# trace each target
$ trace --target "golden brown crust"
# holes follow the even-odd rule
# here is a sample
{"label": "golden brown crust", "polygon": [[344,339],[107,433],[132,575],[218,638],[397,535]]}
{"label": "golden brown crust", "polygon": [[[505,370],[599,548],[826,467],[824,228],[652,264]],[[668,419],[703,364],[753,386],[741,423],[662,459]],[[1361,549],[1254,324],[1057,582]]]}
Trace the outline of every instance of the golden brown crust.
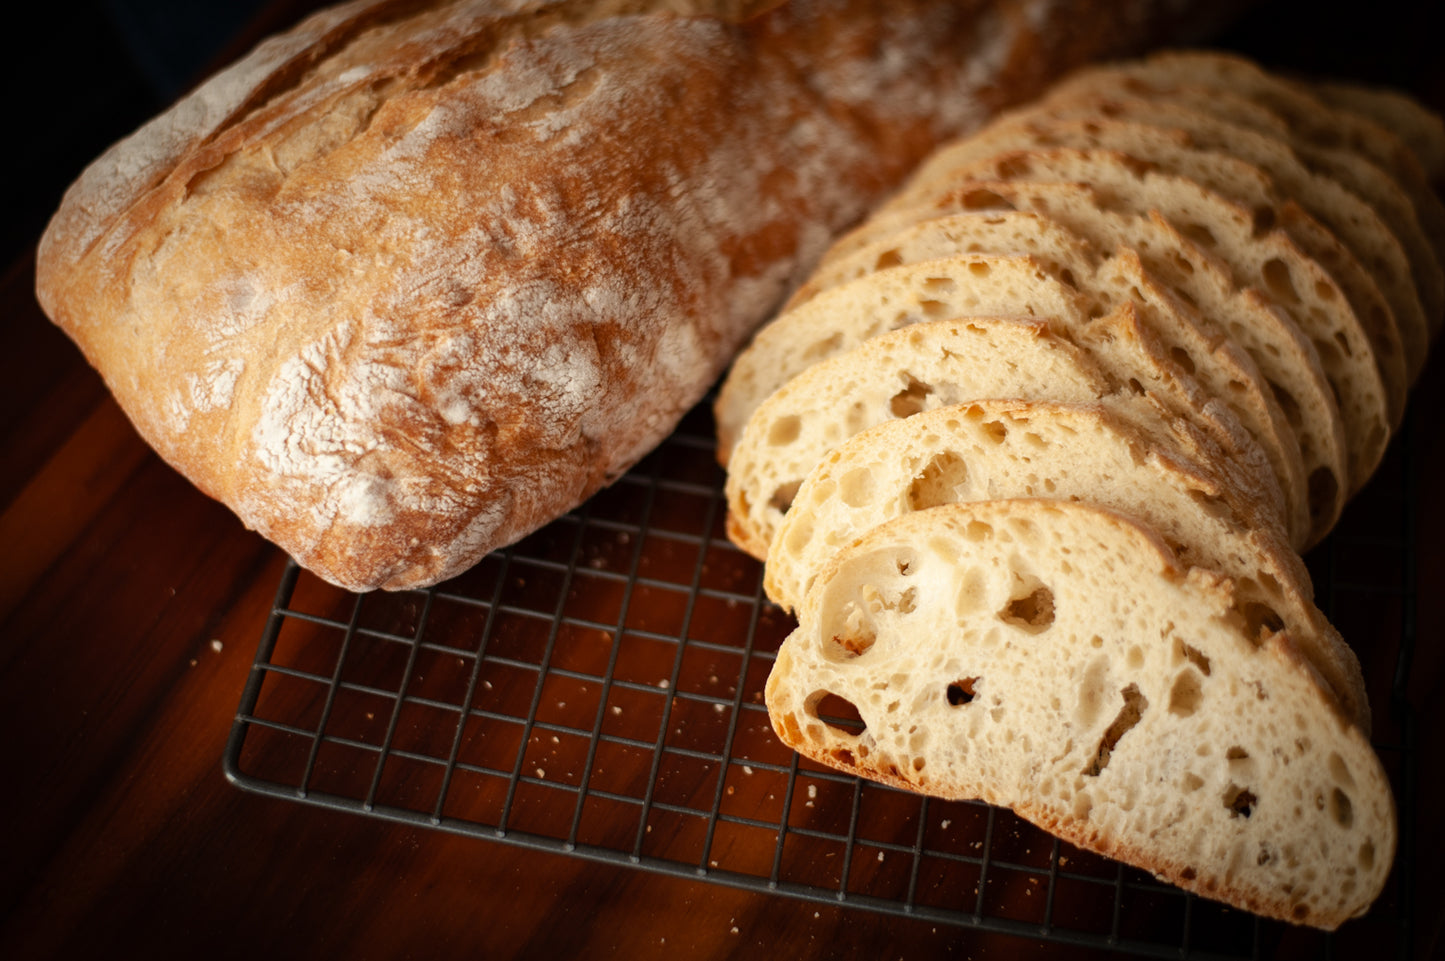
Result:
{"label": "golden brown crust", "polygon": [[[102,157],[68,193],[41,246],[36,289],[46,310],[98,367],[142,435],[191,480],[322,576],[351,589],[417,587],[452,575],[580,502],[653,447],[716,378],[727,358],[836,233],[897,182],[925,151],[1081,60],[1137,39],[1156,26],[1115,6],[1084,16],[1088,1],[1009,0],[964,6],[946,2],[688,3],[721,17],[636,12],[679,5],[638,1],[492,4],[369,1],[327,10],[268,43]],[[1058,29],[1082,21],[1101,25],[1087,36]]]}

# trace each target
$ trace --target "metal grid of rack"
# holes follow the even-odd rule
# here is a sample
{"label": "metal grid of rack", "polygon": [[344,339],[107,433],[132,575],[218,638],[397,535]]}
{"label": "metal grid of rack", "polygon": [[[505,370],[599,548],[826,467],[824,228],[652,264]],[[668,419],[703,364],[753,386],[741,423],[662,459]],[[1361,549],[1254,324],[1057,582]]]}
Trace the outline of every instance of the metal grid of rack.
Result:
{"label": "metal grid of rack", "polygon": [[[761,695],[767,672],[792,621],[762,595],[760,566],[728,543],[708,411],[699,407],[667,442],[615,485],[518,545],[499,551],[459,578],[430,590],[352,596],[291,565],[284,576],[226,749],[226,774],[245,789],[361,814],[788,896],[1148,957],[1253,958],[1338,951],[1341,937],[1408,952],[1411,864],[1403,857],[1376,909],[1333,938],[1260,920],[1154,881],[1149,875],[1064,844],[1001,808],[921,797],[843,775],[797,757],[774,738]],[[1308,558],[1322,606],[1349,638],[1372,644],[1360,651],[1376,710],[1376,742],[1394,781],[1405,830],[1412,821],[1410,707],[1402,695],[1413,635],[1412,483],[1407,445],[1397,445],[1375,481],[1350,509],[1334,536]]]}

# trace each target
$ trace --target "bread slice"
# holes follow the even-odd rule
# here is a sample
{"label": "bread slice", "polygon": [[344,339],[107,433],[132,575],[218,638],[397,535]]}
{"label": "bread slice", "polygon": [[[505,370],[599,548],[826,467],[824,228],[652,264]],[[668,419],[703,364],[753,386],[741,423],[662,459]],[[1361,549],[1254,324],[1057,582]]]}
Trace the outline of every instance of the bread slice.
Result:
{"label": "bread slice", "polygon": [[[996,242],[1004,249],[1035,247],[1069,252],[1051,272],[1072,282],[1086,293],[1101,282],[1112,281],[1114,299],[1126,294],[1137,302],[1153,297],[1165,313],[1187,309],[1159,291],[1132,256],[1120,254],[1092,279],[1076,265],[1093,256],[1091,246],[1057,222],[1031,212],[1003,211],[993,215],[1001,218],[995,225],[984,210],[967,214],[952,214],[898,227],[896,231],[843,257],[823,263],[793,299],[802,300],[829,286],[862,276],[882,265],[893,265],[943,257],[953,250],[984,250]],[[1291,391],[1261,369],[1290,429],[1296,434],[1309,490],[1311,540],[1317,539],[1335,523],[1349,486],[1348,465],[1342,422],[1324,374],[1317,369],[1301,383],[1310,404],[1294,399]],[[1173,344],[1187,357],[1206,350],[1196,342],[1191,350],[1178,335]],[[1170,330],[1199,329],[1207,325],[1181,319],[1168,326]],[[1205,372],[1200,378],[1218,389],[1229,389]],[[1115,301],[1105,296],[1091,310],[1105,310]],[[1295,391],[1302,389],[1298,372],[1285,368],[1296,380]],[[1118,237],[1103,236],[1102,242],[1118,241]],[[1218,316],[1229,319],[1228,311]]]}
{"label": "bread slice", "polygon": [[[1151,61],[1085,69],[1055,89],[1055,95],[1068,96],[1079,90],[1147,97],[1207,112],[1287,142],[1307,166],[1340,183],[1375,208],[1405,246],[1432,331],[1437,331],[1445,304],[1445,254],[1439,237],[1445,216],[1408,149],[1387,130],[1365,122],[1368,132],[1352,131],[1350,136],[1366,140],[1365,150],[1345,149],[1328,127],[1337,118],[1344,127],[1360,126],[1360,118],[1343,111],[1332,111],[1313,98],[1300,99],[1299,91],[1283,95],[1294,107],[1276,102],[1267,92],[1230,86],[1217,77],[1183,75],[1176,71],[1150,68]],[[1369,143],[1378,143],[1379,150],[1371,150]]]}
{"label": "bread slice", "polygon": [[941,258],[958,253],[975,253],[1030,256],[1050,274],[1076,285],[1075,271],[1085,264],[1091,273],[1103,257],[1087,241],[1052,220],[1030,211],[999,210],[956,213],[901,226],[896,234],[882,237],[843,258],[832,258],[819,265],[785,305],[784,311],[805,302],[825,290],[888,267]]}
{"label": "bread slice", "polygon": [[1213,463],[1189,456],[1198,441],[1180,435],[1189,425],[1139,417],[1130,408],[981,399],[965,405],[941,408],[871,427],[832,450],[805,479],[770,546],[764,584],[770,599],[795,611],[833,554],[894,517],[942,504],[1033,497],[1091,503],[1137,517],[1161,537],[1183,564],[1215,570],[1235,582],[1238,606],[1256,630],[1287,630],[1349,716],[1369,731],[1369,708],[1358,660],[1312,603],[1312,585],[1298,553],[1219,477]]}
{"label": "bread slice", "polygon": [[[1285,412],[1248,355],[1239,350],[1216,324],[1232,329],[1283,322],[1253,290],[1238,290],[1225,272],[1210,256],[1159,220],[1111,212],[1093,190],[1080,184],[1017,181],[962,184],[918,207],[884,207],[857,229],[841,238],[823,262],[822,269],[879,237],[886,237],[906,225],[950,213],[969,210],[1027,210],[1042,213],[1088,239],[1095,248],[1121,251],[1100,267],[1116,297],[1150,296],[1163,307],[1170,297],[1148,277],[1161,278],[1176,295],[1171,308],[1158,311],[1175,336],[1166,346],[1189,365],[1205,390],[1227,404],[1268,455],[1290,503],[1292,541],[1301,549],[1322,534],[1356,461],[1365,460],[1352,450],[1349,472],[1320,459],[1307,472],[1296,464],[1301,446],[1289,426],[1303,423],[1303,410]],[[1141,263],[1146,271],[1124,269]],[[1209,343],[1189,340],[1191,332]],[[1188,323],[1178,323],[1181,313]]]}
{"label": "bread slice", "polygon": [[[804,478],[834,447],[872,425],[935,408],[983,398],[1035,399],[1077,403],[1102,402],[1132,406],[1136,417],[1186,421],[1197,426],[1195,454],[1218,469],[1258,523],[1272,526],[1287,541],[1285,503],[1265,458],[1225,408],[1206,399],[1138,324],[1136,314],[1148,307],[1127,302],[1097,321],[1051,322],[1058,333],[1049,334],[1047,325],[1029,333],[1014,322],[975,318],[920,323],[857,341],[845,326],[834,328],[852,348],[811,366],[769,396],[751,416],[729,461],[726,486],[729,537],[746,551],[763,560]],[[874,275],[900,299],[909,287],[946,277],[960,269],[955,262],[938,261]]]}
{"label": "bread slice", "polygon": [[1311,93],[1332,106],[1369,118],[1379,125],[1394,132],[1414,154],[1428,180],[1435,184],[1445,180],[1445,120],[1410,96],[1387,88],[1330,80],[1309,80],[1307,85]]}
{"label": "bread slice", "polygon": [[[1374,452],[1376,462],[1404,406],[1405,380],[1402,356],[1377,357],[1366,333],[1334,279],[1279,231],[1258,233],[1250,212],[1185,178],[1171,176],[1116,151],[1056,148],[992,154],[957,166],[948,176],[911,184],[895,201],[901,205],[924,202],[931,195],[947,192],[953,182],[1000,179],[1089,183],[1112,210],[1144,216],[1157,212],[1167,224],[1197,242],[1228,268],[1235,283],[1261,293],[1295,324],[1296,332],[1283,325],[1230,328],[1230,332],[1261,364],[1269,362],[1277,384],[1304,387],[1299,373],[1321,366],[1336,394],[1348,442]],[[1318,357],[1310,358],[1298,336],[1305,335]]]}
{"label": "bread slice", "polygon": [[[782,644],[764,693],[779,739],[811,759],[899,787],[946,798],[975,798],[1006,807],[1073,844],[1133,864],[1199,894],[1291,922],[1330,928],[1363,911],[1380,891],[1392,865],[1397,835],[1393,801],[1383,768],[1361,731],[1341,715],[1285,632],[1259,639],[1248,631],[1231,581],[1201,568],[1185,570],[1160,538],[1121,513],[1059,501],[1017,500],[943,506],[904,515],[875,529],[834,558],[801,608],[799,626]],[[855,709],[863,729],[843,716],[845,702]]]}
{"label": "bread slice", "polygon": [[[1429,337],[1425,317],[1403,248],[1373,210],[1333,180],[1311,173],[1282,141],[1177,104],[1163,104],[1148,99],[1079,95],[1049,98],[988,125],[976,135],[940,152],[929,165],[930,171],[946,170],[945,158],[985,150],[1061,147],[1115,150],[1195,182],[1243,206],[1252,214],[1258,230],[1279,229],[1335,278],[1364,327],[1388,379],[1403,369],[1413,381],[1422,367]],[[1363,265],[1372,264],[1386,286],[1382,287]]]}

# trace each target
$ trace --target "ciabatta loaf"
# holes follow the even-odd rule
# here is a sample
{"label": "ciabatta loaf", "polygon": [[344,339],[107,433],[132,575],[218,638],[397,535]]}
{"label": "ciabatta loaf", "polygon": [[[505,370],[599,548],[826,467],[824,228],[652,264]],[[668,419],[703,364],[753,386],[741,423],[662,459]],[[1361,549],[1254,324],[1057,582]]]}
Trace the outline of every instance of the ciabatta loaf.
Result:
{"label": "ciabatta loaf", "polygon": [[1107,46],[1134,43],[1166,25],[1155,4],[999,0],[962,6],[947,0],[539,0],[515,3],[359,0],[321,13],[260,47],[97,160],[71,189],[40,244],[36,285],[42,305],[94,363],[141,434],[189,479],[320,575],[350,589],[401,588],[442,580],[570,508],[638,460],[703,395],[747,333],[788,293],[835,232],[855,221],[933,147]]}
{"label": "ciabatta loaf", "polygon": [[[1362,732],[1339,713],[1285,633],[1258,638],[1246,630],[1230,580],[1201,568],[1185,569],[1159,538],[1122,514],[1059,501],[1013,500],[937,507],[904,515],[875,529],[832,560],[804,602],[797,629],[783,643],[765,690],[778,737],[807,756],[899,786],[943,797],[974,798],[1005,806],[1074,844],[1137,865],[1189,890],[1273,917],[1330,928],[1365,910],[1384,885],[1397,845],[1393,803],[1384,771]],[[856,709],[862,728],[831,706],[841,700]]]}

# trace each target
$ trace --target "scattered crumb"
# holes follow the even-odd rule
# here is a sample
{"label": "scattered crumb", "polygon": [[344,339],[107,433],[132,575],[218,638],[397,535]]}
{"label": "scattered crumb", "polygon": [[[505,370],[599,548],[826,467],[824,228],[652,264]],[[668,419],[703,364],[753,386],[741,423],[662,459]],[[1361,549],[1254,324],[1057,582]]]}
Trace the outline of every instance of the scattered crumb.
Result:
{"label": "scattered crumb", "polygon": [[670,681],[667,679],[663,679],[658,682],[658,687],[662,689],[668,689],[670,686]]}
{"label": "scattered crumb", "polygon": [[197,666],[198,662],[194,657],[189,660],[189,666],[193,667]]}
{"label": "scattered crumb", "polygon": [[739,928],[735,925],[731,927],[730,932],[733,935],[739,935]]}
{"label": "scattered crumb", "polygon": [[726,705],[719,703],[713,704],[713,709],[715,713],[720,714],[724,713],[726,709]]}
{"label": "scattered crumb", "polygon": [[545,770],[539,766],[535,771],[536,776],[540,779],[545,779]]}
{"label": "scattered crumb", "polygon": [[809,784],[807,790],[808,799],[816,799],[817,795],[817,788],[816,784]]}
{"label": "scattered crumb", "polygon": [[611,708],[611,711],[614,716],[622,714],[622,707],[614,704]]}
{"label": "scattered crumb", "polygon": [[880,850],[877,855],[877,859],[881,864],[885,859],[885,851]]}
{"label": "scattered crumb", "polygon": [[560,744],[560,738],[556,735],[552,735],[551,740],[552,744]]}
{"label": "scattered crumb", "polygon": [[950,827],[951,821],[947,819],[941,821],[941,829],[946,830]]}
{"label": "scattered crumb", "polygon": [[223,643],[218,639],[212,639],[210,642],[210,647],[214,652],[219,653],[223,650]]}

